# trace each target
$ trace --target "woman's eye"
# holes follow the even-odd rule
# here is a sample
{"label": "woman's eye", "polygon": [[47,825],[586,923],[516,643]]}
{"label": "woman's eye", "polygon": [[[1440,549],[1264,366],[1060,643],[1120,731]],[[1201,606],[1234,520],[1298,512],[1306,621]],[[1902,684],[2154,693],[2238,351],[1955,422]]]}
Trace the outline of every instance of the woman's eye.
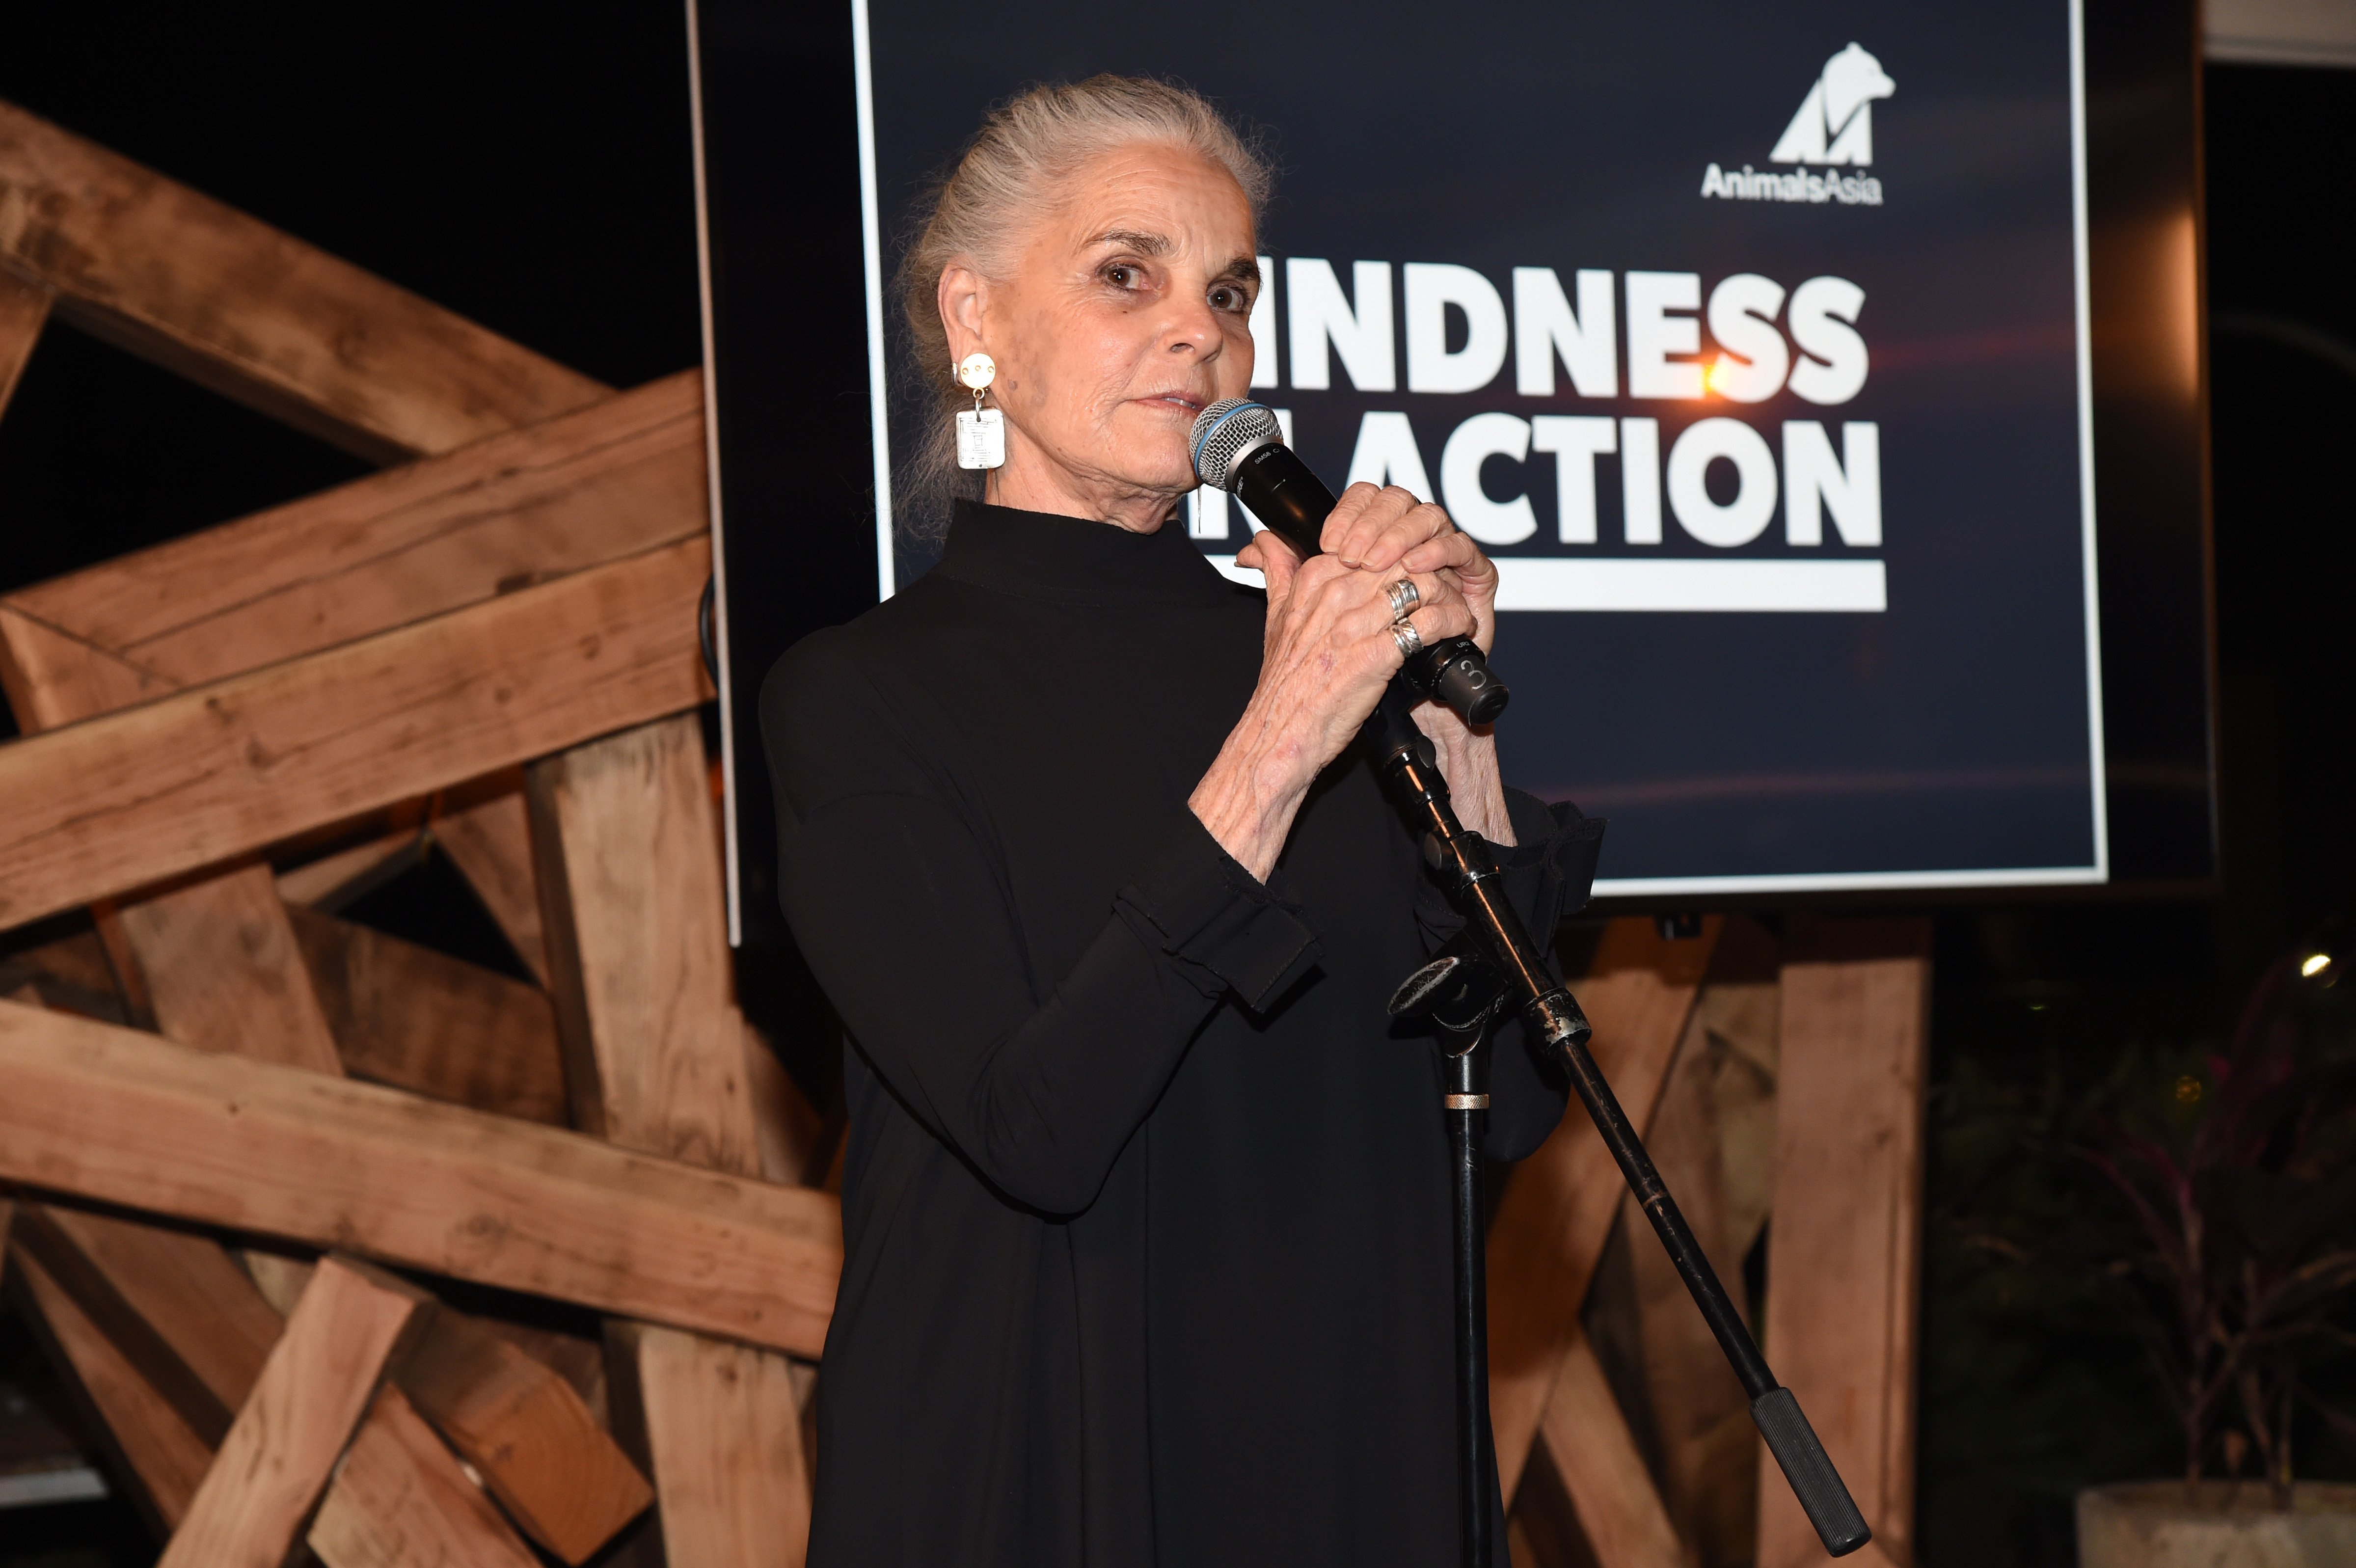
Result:
{"label": "woman's eye", "polygon": [[1135,287],[1138,282],[1137,270],[1130,265],[1117,263],[1107,268],[1104,274],[1108,282],[1119,288],[1127,289]]}
{"label": "woman's eye", "polygon": [[1212,289],[1209,300],[1216,310],[1239,312],[1248,309],[1248,302],[1241,289],[1232,286],[1222,286]]}

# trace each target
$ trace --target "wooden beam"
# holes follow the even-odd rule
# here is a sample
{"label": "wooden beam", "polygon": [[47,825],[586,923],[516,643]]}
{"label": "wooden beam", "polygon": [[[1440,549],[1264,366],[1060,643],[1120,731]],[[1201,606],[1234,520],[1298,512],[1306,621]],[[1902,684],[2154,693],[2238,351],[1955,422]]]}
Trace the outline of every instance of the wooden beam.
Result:
{"label": "wooden beam", "polygon": [[0,102],[0,266],[59,294],[60,313],[85,329],[292,424],[380,462],[445,450],[495,432],[594,403],[606,389],[417,296],[13,106]]}
{"label": "wooden beam", "polygon": [[806,1557],[812,1502],[792,1364],[787,1356],[652,1325],[628,1325],[623,1339],[635,1348],[640,1404],[658,1487],[662,1538],[670,1563],[680,1565],[773,1564],[798,1568]]}
{"label": "wooden beam", "polygon": [[[605,738],[531,766],[527,788],[559,1026],[564,1041],[576,1122],[625,1146],[749,1176],[761,1171],[761,1148],[748,1077],[748,1030],[734,999],[716,826],[699,722],[685,715]],[[811,1512],[793,1371],[786,1356],[661,1327],[626,1324],[612,1338],[620,1375],[612,1378],[626,1430],[642,1434],[655,1480],[663,1542],[671,1563],[715,1568],[802,1563]]]}
{"label": "wooden beam", "polygon": [[573,1101],[573,1125],[627,1147],[741,1174],[757,1174],[759,1155],[747,1086],[742,1015],[734,1005],[714,825],[699,722],[683,715],[616,735],[539,762],[527,770],[527,790],[555,984],[552,993]]}
{"label": "wooden beam", "polygon": [[18,950],[0,960],[0,993],[14,994],[28,985],[40,1004],[115,1024],[130,1020],[105,949],[95,932],[83,932]]}
{"label": "wooden beam", "polygon": [[[0,597],[0,665],[17,668],[11,693],[23,728],[44,729],[383,632],[706,532],[708,521],[700,377],[684,371],[582,412],[359,480]],[[28,688],[30,702],[15,701],[17,683]]]}
{"label": "wooden beam", "polygon": [[695,607],[708,575],[709,542],[701,536],[381,635],[0,746],[0,929],[249,853],[288,836],[702,703],[711,694],[697,643]]}
{"label": "wooden beam", "polygon": [[[145,1409],[160,1400],[177,1419],[162,1429],[168,1441],[184,1430],[209,1447],[220,1443],[251,1393],[314,1266],[268,1254],[252,1254],[243,1266],[209,1238],[56,1205],[29,1205],[25,1243],[56,1273],[79,1317],[106,1340],[98,1356],[129,1364],[106,1375],[138,1397],[117,1416],[154,1426]],[[439,1482],[441,1469],[457,1475],[445,1451],[412,1459],[401,1445],[379,1442],[358,1469],[349,1464],[330,1488],[325,1510],[352,1515],[350,1529],[368,1541],[364,1557],[339,1538],[323,1552],[328,1568],[424,1568],[445,1560],[500,1562],[503,1541],[519,1558],[530,1555],[466,1482],[473,1507]],[[264,1276],[290,1284],[283,1312],[257,1286]],[[393,1418],[380,1405],[363,1433]],[[472,1543],[467,1551],[442,1552],[452,1541]],[[145,1431],[136,1435],[143,1449],[158,1440]],[[493,1515],[494,1530],[486,1531],[478,1515]]]}
{"label": "wooden beam", "polygon": [[177,1526],[213,1458],[211,1448],[125,1357],[41,1264],[19,1245],[11,1249],[13,1290],[29,1309],[23,1315],[42,1343],[45,1353],[85,1406],[92,1425],[118,1462],[114,1475],[124,1482],[155,1535],[163,1538]]}
{"label": "wooden beam", "polygon": [[[209,1239],[54,1205],[35,1207],[26,1242],[110,1340],[207,1443],[218,1444],[255,1385],[284,1323],[233,1258]],[[570,1531],[550,1544],[576,1563],[645,1505],[646,1487],[570,1384],[472,1319],[445,1309],[436,1313],[400,1379],[504,1503],[536,1505],[518,1516],[527,1525],[552,1511],[541,1497],[569,1482],[585,1495],[573,1506]],[[436,1483],[447,1459],[402,1460],[404,1445],[380,1435],[375,1480],[355,1479],[348,1466],[329,1497],[349,1485],[359,1490],[342,1504],[348,1520],[338,1529],[392,1544],[364,1562],[428,1566],[439,1559],[416,1550],[417,1540],[472,1530],[473,1509]],[[348,1542],[323,1553],[335,1565],[350,1548]],[[587,1540],[600,1516],[612,1520],[602,1535]],[[370,1421],[400,1422],[380,1410]],[[402,1480],[402,1464],[420,1473]]]}
{"label": "wooden beam", "polygon": [[252,1387],[284,1324],[227,1251],[209,1238],[59,1205],[27,1205],[24,1245],[70,1294],[80,1309],[207,1444],[219,1444]]}
{"label": "wooden beam", "polygon": [[100,917],[119,921],[127,950],[135,959],[158,1031],[177,1042],[203,1049],[233,1052],[325,1072],[340,1071],[329,1019],[304,966],[286,911],[268,866],[256,863],[217,876],[122,903]]}
{"label": "wooden beam", "polygon": [[0,415],[4,415],[48,319],[53,297],[49,290],[0,271]]}
{"label": "wooden beam", "polygon": [[330,1256],[316,1270],[159,1562],[159,1568],[280,1568],[326,1489],[336,1465],[363,1418],[394,1358],[430,1308],[431,1298],[386,1273]]}
{"label": "wooden beam", "polygon": [[387,1384],[377,1395],[307,1532],[307,1544],[327,1568],[391,1568],[395,1564],[426,1568],[537,1568],[538,1561],[396,1386]]}
{"label": "wooden beam", "polygon": [[1563,1482],[1601,1568],[1683,1568],[1687,1561],[1653,1482],[1590,1344],[1575,1326],[1561,1354],[1556,1393],[1547,1403],[1541,1428],[1545,1447]]}
{"label": "wooden beam", "polygon": [[[1624,1197],[1619,1222],[1627,1234],[1642,1376],[1657,1455],[1661,1489],[1671,1522],[1694,1560],[1705,1563],[1748,1563],[1753,1554],[1757,1439],[1745,1393],[1635,1199]],[[1705,1002],[1695,1009],[1655,1112],[1646,1144],[1657,1167],[1721,1282],[1746,1313],[1741,1252],[1736,1250],[1716,1111],[1721,1052],[1704,1024]]]}
{"label": "wooden beam", "polygon": [[400,830],[338,850],[276,874],[277,893],[284,902],[333,913],[420,863],[432,841],[422,827]]}
{"label": "wooden beam", "polygon": [[[1793,917],[1786,924],[1778,1083],[1775,1209],[1769,1239],[1765,1351],[1779,1378],[1794,1391],[1874,1532],[1876,1561],[1908,1563],[1912,1548],[1915,1369],[1930,972],[1929,921]],[[1759,1562],[1762,1568],[1787,1568],[1821,1560],[1822,1548],[1772,1458],[1760,1452]]]}
{"label": "wooden beam", "polygon": [[472,887],[519,959],[544,989],[549,982],[545,944],[525,805],[519,776],[515,786],[436,816],[432,826],[433,837]]}
{"label": "wooden beam", "polygon": [[402,1388],[458,1452],[482,1474],[487,1487],[527,1533],[569,1563],[579,1565],[654,1501],[650,1487],[568,1382],[487,1328],[444,1312],[430,1329],[402,1373]]}
{"label": "wooden beam", "polygon": [[[1514,1171],[1493,1219],[1488,1244],[1492,1417],[1502,1491],[1511,1499],[1532,1441],[1576,1333],[1580,1311],[1624,1190],[1617,1167],[1583,1111],[1575,1103],[1541,1149]],[[1644,1128],[1708,967],[1720,922],[1712,918],[1698,939],[1664,940],[1649,917],[1612,920],[1576,991],[1595,1028],[1592,1051],[1634,1125]]]}
{"label": "wooden beam", "polygon": [[[1714,1107],[1728,1197],[1729,1251],[1746,1259],[1764,1229],[1772,1206],[1774,1178],[1775,1098],[1781,1003],[1779,940],[1749,917],[1730,917],[1697,1011],[1709,1038],[1718,1069]],[[1730,964],[1730,950],[1743,955],[1739,962]]]}
{"label": "wooden beam", "polygon": [[459,1104],[559,1126],[566,1123],[563,1071],[549,998],[537,988],[391,935],[303,908],[287,911],[345,1069],[357,1076]]}
{"label": "wooden beam", "polygon": [[594,1139],[299,1069],[187,1049],[137,1032],[0,1002],[0,1179],[367,1255],[391,1262],[814,1356],[820,1350],[841,1262],[839,1207],[825,1193],[779,1187],[616,1149]]}

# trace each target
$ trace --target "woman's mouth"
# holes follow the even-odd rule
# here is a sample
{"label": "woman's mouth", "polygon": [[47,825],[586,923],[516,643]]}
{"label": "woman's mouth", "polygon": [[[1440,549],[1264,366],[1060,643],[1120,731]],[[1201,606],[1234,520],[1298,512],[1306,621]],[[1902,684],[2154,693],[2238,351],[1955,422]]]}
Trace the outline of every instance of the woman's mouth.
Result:
{"label": "woman's mouth", "polygon": [[1137,401],[1151,403],[1162,403],[1182,410],[1191,415],[1197,413],[1207,404],[1205,399],[1185,392],[1169,392],[1158,394],[1151,394]]}

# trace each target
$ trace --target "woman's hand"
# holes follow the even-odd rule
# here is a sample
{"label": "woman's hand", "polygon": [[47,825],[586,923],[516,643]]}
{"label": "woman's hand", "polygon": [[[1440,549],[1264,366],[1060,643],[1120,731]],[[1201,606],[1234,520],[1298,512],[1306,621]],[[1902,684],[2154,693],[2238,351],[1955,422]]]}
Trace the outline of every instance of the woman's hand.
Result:
{"label": "woman's hand", "polygon": [[1471,634],[1485,654],[1494,643],[1495,627],[1494,604],[1498,584],[1497,570],[1469,536],[1456,530],[1444,510],[1397,487],[1379,489],[1362,481],[1348,488],[1327,520],[1321,535],[1322,549],[1345,564],[1376,575],[1446,574],[1461,593],[1474,619]]}
{"label": "woman's hand", "polygon": [[[1400,564],[1412,548],[1391,549],[1387,572],[1370,572],[1331,553],[1302,561],[1275,534],[1262,532],[1238,554],[1238,564],[1260,569],[1267,578],[1269,607],[1261,677],[1245,713],[1188,802],[1213,835],[1237,861],[1263,881],[1272,870],[1294,815],[1315,776],[1352,741],[1404,660],[1393,633],[1390,585],[1403,577],[1414,583],[1420,601],[1408,618],[1426,644],[1478,631],[1478,619],[1451,571],[1419,571]],[[1354,514],[1369,510],[1367,503],[1396,493],[1412,509],[1413,497],[1360,485]],[[1425,549],[1440,542],[1427,533]],[[1384,514],[1407,509],[1385,505]]]}
{"label": "woman's hand", "polygon": [[[1498,571],[1468,536],[1456,530],[1444,510],[1397,487],[1378,488],[1361,482],[1344,491],[1321,533],[1323,553],[1303,565],[1290,548],[1271,532],[1261,532],[1237,556],[1237,564],[1261,570],[1269,580],[1270,653],[1254,704],[1269,690],[1281,599],[1289,596],[1302,572],[1328,574],[1336,564],[1375,587],[1383,616],[1388,618],[1387,585],[1404,576],[1415,581],[1426,605],[1433,604],[1429,579],[1437,577],[1448,600],[1462,607],[1467,621],[1437,636],[1471,635],[1486,653],[1494,644]],[[1439,765],[1463,823],[1502,848],[1515,844],[1493,737],[1487,729],[1474,729],[1444,705],[1426,701],[1413,710],[1418,726],[1433,741]],[[1195,809],[1229,853],[1260,877],[1267,874],[1254,857],[1263,851],[1271,867],[1301,797],[1299,793],[1269,799],[1271,810],[1257,814],[1244,811],[1249,798],[1208,797],[1198,787]],[[1354,714],[1328,748],[1317,747],[1310,779],[1348,744],[1381,692],[1377,682],[1363,702],[1343,709]],[[1205,811],[1215,808],[1252,854],[1242,854]],[[1402,661],[1391,647],[1382,677],[1386,683]],[[1427,644],[1437,639],[1419,611],[1414,619]],[[1216,764],[1203,786],[1230,784]],[[1245,726],[1240,725],[1219,760],[1225,765]],[[1272,831],[1273,843],[1260,843]]]}

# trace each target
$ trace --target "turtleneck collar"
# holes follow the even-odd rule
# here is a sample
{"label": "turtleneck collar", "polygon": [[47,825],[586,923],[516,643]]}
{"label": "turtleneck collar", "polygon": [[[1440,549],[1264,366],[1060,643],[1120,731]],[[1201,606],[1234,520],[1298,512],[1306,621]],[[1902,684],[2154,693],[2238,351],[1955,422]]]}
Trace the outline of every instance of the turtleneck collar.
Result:
{"label": "turtleneck collar", "polygon": [[1233,587],[1200,553],[1175,518],[1152,534],[1140,534],[1106,522],[1015,510],[959,499],[954,502],[950,530],[936,572],[973,585],[1028,597],[1087,604],[1217,600]]}

